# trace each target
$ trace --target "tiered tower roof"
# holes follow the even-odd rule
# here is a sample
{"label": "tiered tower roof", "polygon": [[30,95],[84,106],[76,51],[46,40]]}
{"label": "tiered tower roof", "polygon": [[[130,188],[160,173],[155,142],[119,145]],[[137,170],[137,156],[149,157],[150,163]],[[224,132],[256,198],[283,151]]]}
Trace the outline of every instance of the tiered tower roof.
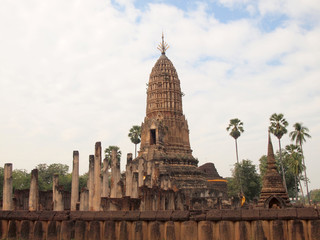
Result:
{"label": "tiered tower roof", "polygon": [[182,94],[180,86],[180,81],[176,69],[166,55],[166,51],[169,47],[162,36],[162,41],[157,48],[161,51],[161,55],[152,69],[149,80],[147,92],[147,96],[146,117],[142,125],[141,140],[140,155],[144,154],[148,156],[147,159],[152,159],[155,157],[153,153],[156,149],[156,153],[172,159],[178,156],[181,158],[189,159],[193,159],[189,141],[189,131],[187,122],[183,114],[182,101]]}
{"label": "tiered tower roof", "polygon": [[157,61],[153,68],[149,79],[147,95],[147,109],[146,111],[147,117],[156,117],[160,112],[167,117],[179,116],[183,115],[182,104],[182,93],[180,87],[180,81],[177,73],[171,61],[167,57],[164,52]]}

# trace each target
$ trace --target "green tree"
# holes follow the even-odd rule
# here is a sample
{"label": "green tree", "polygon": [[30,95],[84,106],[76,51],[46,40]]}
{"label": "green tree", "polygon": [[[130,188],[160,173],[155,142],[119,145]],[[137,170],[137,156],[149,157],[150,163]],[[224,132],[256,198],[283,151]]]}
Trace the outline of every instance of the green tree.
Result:
{"label": "green tree", "polygon": [[304,167],[304,175],[306,188],[307,192],[308,200],[309,204],[311,204],[309,191],[308,188],[308,180],[306,170],[305,160],[304,157],[303,150],[302,146],[303,142],[306,142],[306,137],[311,138],[311,135],[308,134],[309,130],[307,127],[303,126],[303,124],[301,123],[296,123],[292,126],[294,127],[294,131],[290,132],[289,135],[291,138],[291,140],[296,142],[296,145],[300,146],[302,155],[302,159]]}
{"label": "green tree", "polygon": [[39,190],[44,191],[53,189],[52,188],[52,183],[54,174],[58,174],[59,176],[59,180],[67,182],[61,178],[64,178],[62,177],[68,174],[69,166],[64,164],[56,163],[55,163],[48,166],[47,164],[39,164],[35,167],[38,169],[38,174]]}
{"label": "green tree", "polygon": [[284,169],[282,160],[281,143],[281,139],[283,135],[287,133],[287,131],[286,127],[289,125],[284,116],[282,113],[278,114],[274,113],[275,114],[272,114],[269,120],[270,120],[270,122],[269,131],[277,137],[279,142],[280,161],[283,179],[284,185],[286,190],[287,190],[287,186],[286,182]]}
{"label": "green tree", "polygon": [[[267,170],[267,157],[266,155],[262,155],[264,156],[260,157],[259,162],[259,169],[261,178],[262,180]],[[276,159],[276,164],[277,164],[277,160]],[[276,156],[274,157],[276,158]]]}
{"label": "green tree", "polygon": [[[29,173],[25,170],[16,169],[12,171],[12,181],[13,191],[16,190],[29,189],[30,185],[30,173]],[[3,188],[4,172],[4,168],[0,167],[0,199],[2,199],[3,193]]]}
{"label": "green tree", "polygon": [[312,203],[319,204],[320,202],[320,189],[315,189],[310,191],[310,195],[312,202]]}
{"label": "green tree", "polygon": [[285,159],[288,164],[289,168],[289,170],[293,173],[295,182],[295,193],[296,201],[298,201],[298,183],[300,180],[300,176],[303,170],[302,157],[302,153],[300,147],[292,144],[291,145],[287,145],[285,148],[286,151],[284,155]]}
{"label": "green tree", "polygon": [[65,191],[67,191],[71,192],[72,178],[72,174],[70,173],[66,173],[68,174],[60,175],[59,176],[59,185],[62,186]]}
{"label": "green tree", "polygon": [[[228,194],[229,198],[234,197],[234,198],[238,198],[239,196],[239,192],[240,186],[238,182],[237,183],[238,178],[231,177],[227,177],[229,178],[226,178],[227,182],[227,186]],[[232,177],[233,175],[234,169],[231,169],[232,173]]]}
{"label": "green tree", "polygon": [[120,163],[121,155],[122,154],[119,147],[117,146],[112,146],[110,145],[109,147],[104,150],[105,156],[105,157],[108,161],[109,166],[111,166],[111,161],[112,155],[111,157],[112,151],[114,148],[117,152],[117,158]]}
{"label": "green tree", "polygon": [[246,200],[251,201],[259,196],[261,189],[261,180],[256,167],[250,160],[242,160],[239,164],[237,163],[233,166],[236,166],[232,170],[232,174],[233,178],[232,179],[228,179],[228,193],[231,198],[231,196],[235,197],[238,196],[240,187],[240,182],[242,183],[243,189],[243,193],[245,196]]}
{"label": "green tree", "polygon": [[82,188],[87,187],[88,176],[88,172],[79,176],[79,190],[80,192]]}
{"label": "green tree", "polygon": [[138,145],[141,141],[141,127],[137,125],[134,125],[129,131],[129,132],[128,136],[133,144],[135,144],[135,159],[137,155],[137,143]]}
{"label": "green tree", "polygon": [[18,190],[29,189],[30,187],[30,183],[31,179],[30,173],[29,173],[25,170],[16,169],[12,171],[12,175],[13,191],[17,189]]}

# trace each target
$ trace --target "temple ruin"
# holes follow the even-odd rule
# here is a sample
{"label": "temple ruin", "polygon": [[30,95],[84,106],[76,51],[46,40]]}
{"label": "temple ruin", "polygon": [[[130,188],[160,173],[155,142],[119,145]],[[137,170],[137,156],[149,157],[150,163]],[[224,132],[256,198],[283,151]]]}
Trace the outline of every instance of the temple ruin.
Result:
{"label": "temple ruin", "polygon": [[258,204],[258,207],[269,208],[285,208],[291,206],[287,191],[284,186],[282,178],[278,172],[276,167],[275,156],[274,158],[273,148],[271,140],[270,134],[269,132],[268,141],[267,166],[267,171],[263,178],[263,183]]}
{"label": "temple ruin", "polygon": [[120,160],[115,149],[111,154],[111,161],[102,158],[101,142],[96,142],[93,155],[89,156],[88,164],[89,168],[87,186],[79,190],[79,151],[73,151],[72,185],[70,194],[59,185],[59,176],[54,174],[52,191],[38,191],[38,169],[32,169],[30,189],[17,191],[12,196],[12,163],[7,163],[4,167],[3,204],[0,214],[0,239],[160,239],[172,240],[177,239],[189,240],[231,239],[320,239],[320,211],[312,208],[292,208],[281,178],[276,169],[271,139],[269,134],[267,171],[264,177],[260,198],[257,207],[253,209],[243,208],[239,205],[232,205],[227,195],[227,181],[219,175],[213,163],[207,163],[198,167],[198,160],[193,156],[190,145],[188,124],[183,112],[180,82],[176,69],[166,55],[167,45],[163,38],[159,46],[161,54],[151,71],[147,92],[146,116],[141,126],[141,142],[139,154],[135,159],[128,152],[125,173],[120,173]]}
{"label": "temple ruin", "polygon": [[[193,157],[191,148],[190,148],[188,123],[183,113],[182,100],[183,95],[181,90],[179,78],[175,68],[166,55],[167,46],[162,37],[162,43],[158,46],[162,54],[152,69],[149,79],[147,93],[146,116],[141,126],[141,141],[140,150],[137,158],[132,160],[128,159],[126,170],[126,184],[125,184],[127,196],[135,198],[132,194],[132,188],[136,188],[137,183],[140,190],[140,194],[144,197],[145,194],[151,194],[153,199],[158,198],[153,194],[157,194],[159,199],[153,204],[152,208],[145,202],[141,208],[153,210],[182,209],[180,210],[193,209],[202,209],[211,207],[218,202],[218,199],[227,199],[227,195],[226,180],[220,177],[214,167],[215,174],[211,176],[211,180],[198,166],[198,160]],[[133,173],[137,173],[138,183],[133,180]],[[169,200],[170,196],[174,196],[174,200]],[[214,180],[219,180],[216,185]]]}
{"label": "temple ruin", "polygon": [[[95,143],[94,154],[89,156],[89,170],[87,187],[79,190],[79,151],[73,151],[72,185],[71,193],[65,193],[59,184],[57,175],[53,176],[53,187],[52,192],[42,193],[40,197],[46,195],[47,202],[39,200],[37,171],[33,169],[29,194],[22,191],[16,191],[14,204],[9,202],[10,194],[4,201],[4,210],[17,209],[34,211],[43,209],[56,211],[69,210],[73,211],[80,210],[84,211],[133,210],[200,210],[216,208],[228,208],[231,204],[223,205],[228,200],[226,180],[219,175],[213,163],[208,163],[198,167],[198,161],[192,154],[189,139],[189,130],[187,121],[183,113],[182,100],[182,94],[179,77],[175,68],[172,63],[166,55],[167,45],[163,38],[158,48],[162,52],[151,71],[147,90],[146,115],[141,127],[141,141],[140,150],[137,157],[133,159],[132,154],[128,152],[125,174],[120,173],[120,159],[116,158],[117,153],[114,149],[111,154],[111,165],[106,159],[102,160],[101,142]],[[6,186],[10,186],[9,179]],[[103,168],[101,172],[101,164],[103,164]],[[25,204],[27,198],[29,204]]]}

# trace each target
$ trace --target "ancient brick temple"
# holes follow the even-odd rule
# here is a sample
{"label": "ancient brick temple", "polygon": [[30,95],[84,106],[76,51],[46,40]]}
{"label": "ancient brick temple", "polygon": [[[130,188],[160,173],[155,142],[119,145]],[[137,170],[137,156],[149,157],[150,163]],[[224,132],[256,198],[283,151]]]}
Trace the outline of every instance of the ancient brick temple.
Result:
{"label": "ancient brick temple", "polygon": [[[183,113],[182,100],[183,94],[180,87],[180,81],[176,70],[172,63],[166,55],[167,46],[162,36],[162,41],[157,48],[161,51],[161,55],[152,69],[149,80],[147,92],[146,116],[141,127],[141,141],[140,150],[137,158],[127,163],[127,172],[138,172],[139,183],[139,187],[146,186],[149,188],[159,188],[164,190],[173,189],[175,192],[180,191],[183,195],[183,205],[187,208],[198,205],[192,203],[196,201],[203,206],[203,201],[207,201],[216,202],[217,198],[226,198],[227,189],[225,180],[221,178],[214,167],[207,165],[201,169],[197,168],[198,160],[193,157],[191,148],[190,148],[188,123]],[[211,174],[205,173],[210,168]],[[127,187],[131,185],[127,179]],[[127,177],[131,178],[131,173]]]}

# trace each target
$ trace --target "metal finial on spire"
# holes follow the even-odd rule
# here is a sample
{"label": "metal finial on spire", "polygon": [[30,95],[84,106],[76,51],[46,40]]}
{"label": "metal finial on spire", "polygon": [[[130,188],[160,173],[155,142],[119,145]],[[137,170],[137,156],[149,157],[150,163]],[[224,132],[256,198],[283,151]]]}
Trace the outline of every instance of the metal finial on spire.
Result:
{"label": "metal finial on spire", "polygon": [[162,42],[160,43],[159,44],[157,48],[162,54],[165,54],[166,50],[170,47],[169,46],[164,40],[164,36],[162,32]]}

